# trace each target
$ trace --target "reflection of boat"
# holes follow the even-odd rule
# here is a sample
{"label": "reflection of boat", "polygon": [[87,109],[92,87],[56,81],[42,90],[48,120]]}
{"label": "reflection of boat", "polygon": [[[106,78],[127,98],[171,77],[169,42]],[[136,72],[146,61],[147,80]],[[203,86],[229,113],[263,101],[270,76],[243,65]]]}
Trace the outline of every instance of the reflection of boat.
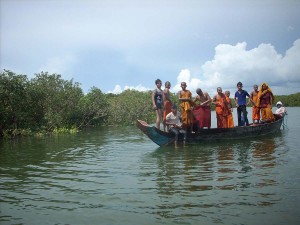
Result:
{"label": "reflection of boat", "polygon": [[[227,128],[218,128],[204,129],[200,129],[195,133],[190,133],[188,136],[187,143],[196,144],[206,142],[211,142],[223,140],[228,140],[246,138],[260,136],[270,134],[280,130],[281,125],[284,118],[277,118],[275,122],[270,123],[256,124],[248,126],[241,127]],[[137,120],[137,125],[141,131],[145,134],[155,143],[160,146],[164,146],[173,143],[174,139],[174,134],[162,131],[153,126],[152,126],[141,120]]]}

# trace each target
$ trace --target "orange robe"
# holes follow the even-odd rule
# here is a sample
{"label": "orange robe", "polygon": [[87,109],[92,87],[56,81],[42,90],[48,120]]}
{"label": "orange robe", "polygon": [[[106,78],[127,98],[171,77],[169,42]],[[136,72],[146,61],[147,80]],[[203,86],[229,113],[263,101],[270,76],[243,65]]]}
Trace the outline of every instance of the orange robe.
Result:
{"label": "orange robe", "polygon": [[164,100],[164,110],[163,121],[166,122],[166,117],[172,110],[172,106],[170,102],[171,101],[166,100],[165,102]]}
{"label": "orange robe", "polygon": [[[191,126],[193,123],[193,114],[191,109],[192,105],[191,106],[191,101],[182,101],[180,104],[181,110],[181,114],[183,126],[186,128]],[[188,90],[184,90],[186,91],[180,91],[180,98],[188,98],[190,99],[192,95],[190,91]]]}
{"label": "orange robe", "polygon": [[216,112],[217,124],[217,128],[227,128],[228,126],[228,110],[229,112],[227,105],[226,97],[223,93],[222,96],[218,99],[216,99],[216,103],[219,103],[219,105],[216,105]]}
{"label": "orange robe", "polygon": [[234,126],[234,122],[232,113],[230,111],[230,113],[227,118],[228,120],[228,128],[233,128]]}
{"label": "orange robe", "polygon": [[257,105],[258,101],[258,94],[254,96],[253,97],[252,101],[253,100],[255,104],[255,105],[252,106],[252,120],[255,121],[253,120],[258,120],[259,122],[260,118],[260,109]]}
{"label": "orange robe", "polygon": [[[230,128],[234,127],[234,122],[232,113],[231,108],[231,107],[232,106],[228,107],[228,114],[227,118],[228,122],[228,128]],[[229,104],[231,105],[231,103],[230,98],[226,96],[226,100],[228,104],[229,106]]]}

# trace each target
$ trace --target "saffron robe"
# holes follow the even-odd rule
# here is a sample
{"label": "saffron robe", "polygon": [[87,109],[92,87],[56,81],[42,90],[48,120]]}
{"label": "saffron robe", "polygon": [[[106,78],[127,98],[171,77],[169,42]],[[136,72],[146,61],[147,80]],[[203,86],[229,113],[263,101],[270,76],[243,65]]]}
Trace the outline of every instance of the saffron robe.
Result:
{"label": "saffron robe", "polygon": [[228,122],[228,128],[230,128],[234,127],[234,122],[232,112],[231,110],[232,106],[231,108],[231,103],[230,98],[226,96],[226,100],[228,104],[228,114],[227,118]]}
{"label": "saffron robe", "polygon": [[234,126],[234,122],[232,113],[231,113],[227,115],[229,116],[227,118],[228,122],[228,128],[233,128]]}
{"label": "saffron robe", "polygon": [[217,128],[227,128],[228,126],[228,108],[227,104],[228,104],[226,100],[226,96],[222,93],[221,97],[220,95],[218,100],[217,98],[215,102],[220,104],[216,105],[216,112],[217,124]]}
{"label": "saffron robe", "polygon": [[[183,126],[185,128],[190,127],[193,123],[193,114],[191,109],[192,105],[191,104],[191,100],[189,101],[182,101],[180,104],[181,110],[181,114]],[[185,98],[190,99],[192,95],[190,91],[188,90],[184,90],[186,91],[180,91],[180,98]]]}
{"label": "saffron robe", "polygon": [[258,95],[259,97],[258,93],[257,95],[254,96],[253,94],[253,99],[252,99],[255,104],[255,105],[252,106],[252,118],[253,122],[255,120],[260,120],[260,109],[257,105],[258,101]]}

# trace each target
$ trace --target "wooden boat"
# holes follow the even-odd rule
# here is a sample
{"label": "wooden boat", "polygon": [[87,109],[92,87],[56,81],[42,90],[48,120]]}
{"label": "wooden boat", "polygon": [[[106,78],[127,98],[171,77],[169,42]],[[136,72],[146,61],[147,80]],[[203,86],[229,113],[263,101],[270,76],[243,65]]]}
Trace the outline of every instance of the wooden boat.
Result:
{"label": "wooden boat", "polygon": [[[283,118],[279,118],[277,117],[275,121],[270,123],[252,124],[249,126],[229,128],[222,128],[200,129],[194,133],[193,132],[188,134],[187,143],[190,144],[197,144],[205,142],[211,142],[223,140],[228,140],[246,138],[267,135],[279,131],[283,121]],[[162,131],[153,126],[150,125],[144,121],[140,120],[137,120],[137,125],[140,130],[145,134],[155,143],[160,146],[165,146],[170,144],[174,142],[174,134]],[[181,136],[178,141],[182,140]]]}

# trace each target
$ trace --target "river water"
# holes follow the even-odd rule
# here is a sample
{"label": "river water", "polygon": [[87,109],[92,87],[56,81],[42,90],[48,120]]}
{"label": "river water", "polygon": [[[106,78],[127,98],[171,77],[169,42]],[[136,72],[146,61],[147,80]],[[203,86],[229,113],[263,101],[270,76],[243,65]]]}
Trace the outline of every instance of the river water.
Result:
{"label": "river water", "polygon": [[76,135],[38,138],[24,138],[12,141],[0,140],[0,189],[1,193],[0,206],[0,225],[17,224],[39,225],[43,224],[58,225],[73,224],[105,225],[160,224],[242,224],[256,225],[281,224],[296,225],[300,224],[300,137],[300,108],[288,108],[287,127],[275,135],[251,140],[243,140],[205,144],[185,148],[159,147],[153,143],[135,127],[117,128],[112,127],[86,130]]}

